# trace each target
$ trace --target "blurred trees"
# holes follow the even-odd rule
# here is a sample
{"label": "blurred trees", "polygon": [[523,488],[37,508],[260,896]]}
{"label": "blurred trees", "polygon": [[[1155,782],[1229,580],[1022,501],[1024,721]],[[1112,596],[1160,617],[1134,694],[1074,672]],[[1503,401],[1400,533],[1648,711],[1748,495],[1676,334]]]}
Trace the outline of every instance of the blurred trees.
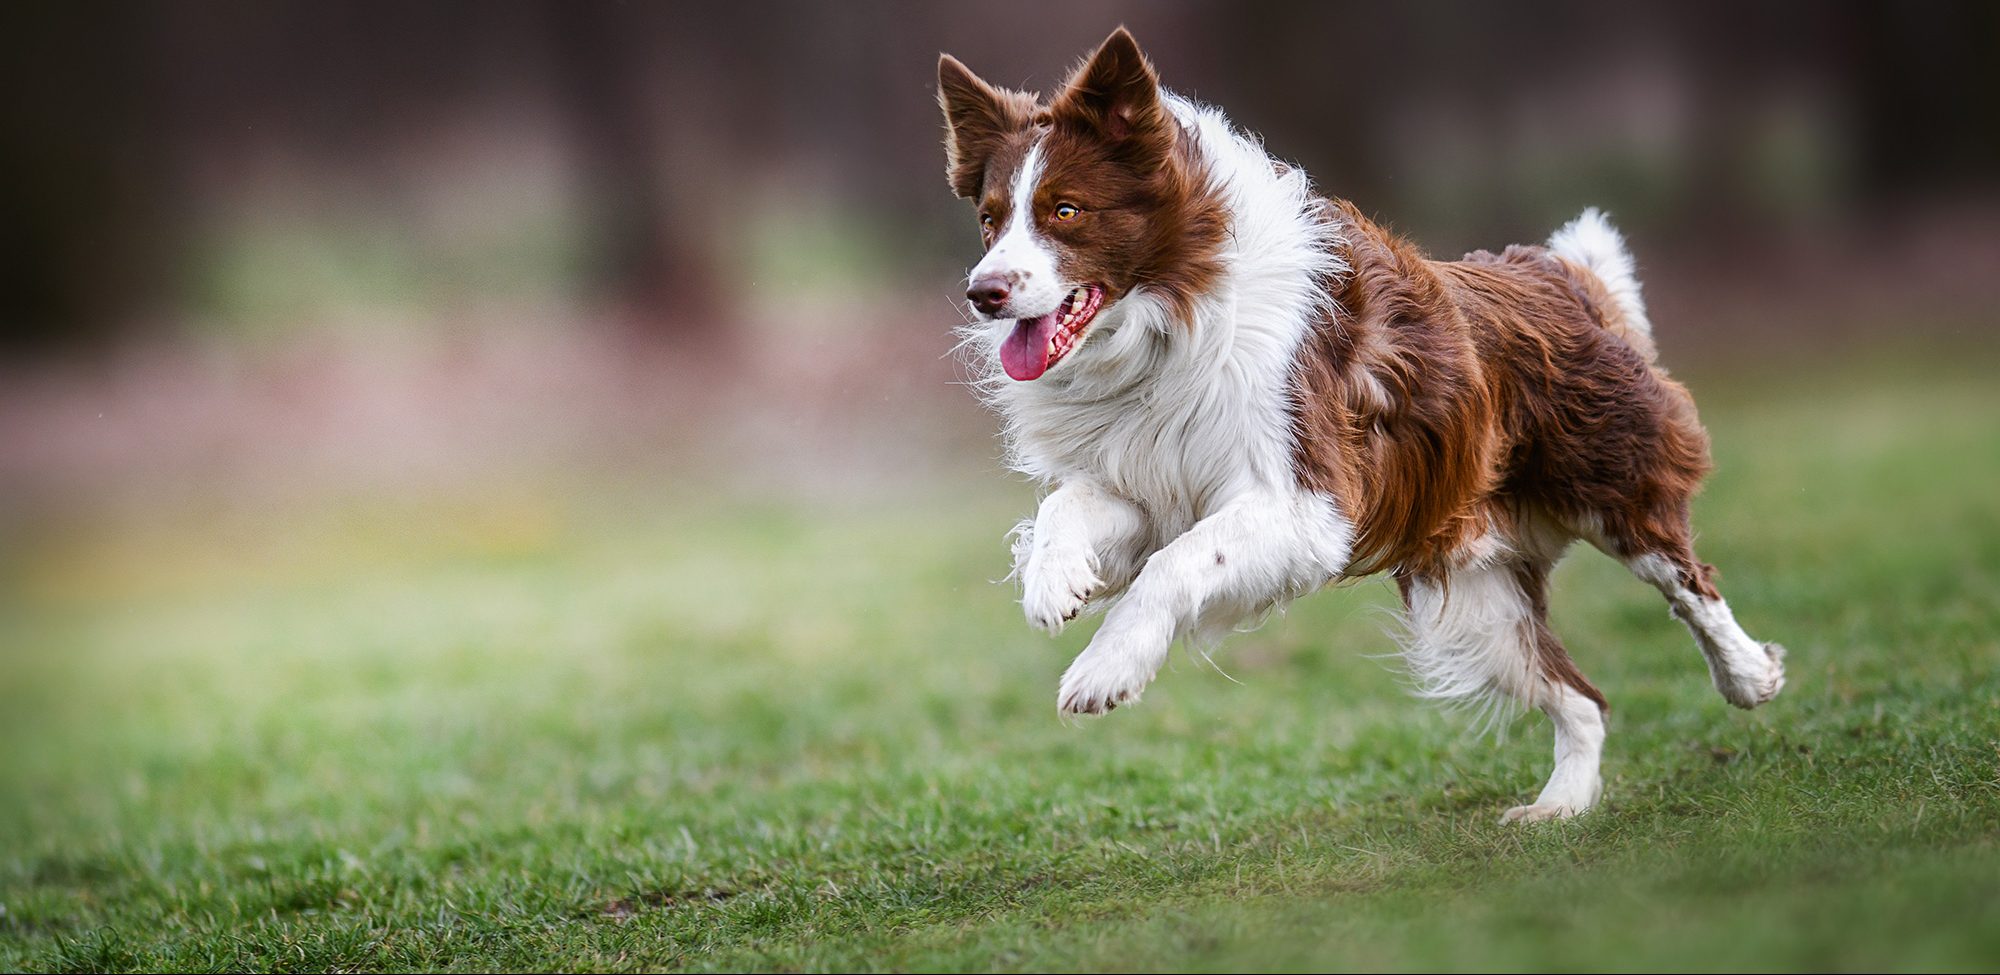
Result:
{"label": "blurred trees", "polygon": [[[1330,5],[1302,2],[1116,4],[1100,0],[989,8],[910,4],[538,2],[20,3],[0,9],[0,241],[0,354],[74,346],[183,317],[233,223],[294,209],[307,237],[351,219],[360,244],[427,288],[467,223],[519,211],[521,219],[480,224],[490,236],[566,241],[520,260],[555,264],[573,299],[615,312],[665,341],[713,341],[739,312],[746,283],[777,292],[812,289],[745,268],[759,233],[822,263],[865,248],[884,266],[948,264],[970,239],[940,180],[932,70],[936,51],[948,48],[998,83],[1046,88],[1115,22],[1129,22],[1180,90],[1221,104],[1336,191],[1449,248],[1507,238],[1566,214],[1585,190],[1663,235],[1708,233],[1777,212],[1847,220],[1852,208],[1924,193],[1993,194],[2000,161],[2000,6],[1976,3],[1724,4]],[[408,239],[392,248],[377,234],[386,225]]]}
{"label": "blurred trees", "polygon": [[157,27],[148,10],[132,6],[22,4],[0,11],[0,16],[0,164],[0,351],[86,341],[161,295],[173,228],[171,180],[160,151],[168,135],[153,71]]}

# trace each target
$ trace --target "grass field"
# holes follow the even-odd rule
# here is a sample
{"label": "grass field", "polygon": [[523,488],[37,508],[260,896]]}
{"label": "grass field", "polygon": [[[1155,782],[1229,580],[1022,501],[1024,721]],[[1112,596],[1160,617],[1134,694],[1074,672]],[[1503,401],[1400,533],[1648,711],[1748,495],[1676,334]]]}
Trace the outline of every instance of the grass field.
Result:
{"label": "grass field", "polygon": [[1804,368],[1770,385],[1696,380],[1721,467],[1698,509],[1701,547],[1750,632],[1789,645],[1790,687],[1763,711],[1735,712],[1710,688],[1696,649],[1653,592],[1595,553],[1578,552],[1556,578],[1556,627],[1613,703],[1605,805],[1577,822],[1503,828],[1500,811],[1533,796],[1549,766],[1547,724],[1527,717],[1496,742],[1407,697],[1388,661],[1382,583],[1319,594],[1217,656],[1231,678],[1181,656],[1139,706],[1075,725],[1054,716],[1054,680],[1095,624],[1050,641],[1029,633],[1011,600],[1001,534],[1032,496],[995,472],[867,503],[817,506],[552,489],[445,504],[367,505],[62,532],[9,555],[0,686],[0,969],[1121,969],[1125,968],[1992,969],[2000,958],[2000,390],[1982,356],[1952,368]]}

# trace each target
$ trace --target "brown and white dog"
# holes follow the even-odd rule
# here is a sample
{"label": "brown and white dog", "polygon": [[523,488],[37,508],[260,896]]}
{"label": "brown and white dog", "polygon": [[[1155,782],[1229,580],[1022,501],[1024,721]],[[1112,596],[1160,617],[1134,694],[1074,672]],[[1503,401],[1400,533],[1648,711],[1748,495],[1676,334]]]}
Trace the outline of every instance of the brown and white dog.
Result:
{"label": "brown and white dog", "polygon": [[1555,725],[1555,771],[1534,803],[1509,809],[1506,820],[1573,816],[1598,801],[1606,703],[1546,624],[1547,576],[1574,540],[1587,540],[1660,590],[1697,641],[1719,692],[1744,709],[1769,701],[1783,686],[1782,648],[1750,638],[1736,622],[1692,548],[1688,503],[1709,469],[1706,435],[1687,391],[1659,368],[1630,253],[1603,215],[1590,209],[1547,242],[1439,263],[1370,221],[1351,204],[1317,195],[1304,173],[1276,159],[1217,111],[1164,91],[1131,35],[1119,28],[1051,99],[990,86],[948,55],[939,64],[950,187],[978,205],[985,255],[970,273],[967,297],[977,314],[964,333],[986,399],[1004,420],[1013,466],[1051,488],[1012,543],[1028,621],[1053,633],[1087,607],[1108,610],[1101,628],[1061,679],[1057,705],[1064,714],[1097,714],[1138,699],[1179,638],[1202,644],[1286,601],[1340,580],[1387,572],[1397,581],[1407,616],[1406,658],[1424,697],[1540,707]]}

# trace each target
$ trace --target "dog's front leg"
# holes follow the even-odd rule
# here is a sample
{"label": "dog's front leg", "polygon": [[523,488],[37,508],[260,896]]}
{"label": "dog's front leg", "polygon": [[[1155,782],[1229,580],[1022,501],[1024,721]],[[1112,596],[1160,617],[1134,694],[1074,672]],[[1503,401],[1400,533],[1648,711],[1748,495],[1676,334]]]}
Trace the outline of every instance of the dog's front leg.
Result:
{"label": "dog's front leg", "polygon": [[1034,520],[1017,526],[1014,535],[1015,571],[1023,587],[1022,606],[1029,623],[1054,635],[1093,598],[1122,589],[1134,578],[1143,556],[1146,520],[1137,505],[1088,480],[1067,480],[1044,499]]}
{"label": "dog's front leg", "polygon": [[1137,699],[1164,663],[1175,639],[1209,616],[1237,616],[1311,590],[1337,575],[1346,560],[1351,532],[1326,501],[1302,497],[1256,495],[1234,500],[1152,555],[1091,642],[1064,673],[1058,695],[1059,710],[1066,714],[1097,714]]}

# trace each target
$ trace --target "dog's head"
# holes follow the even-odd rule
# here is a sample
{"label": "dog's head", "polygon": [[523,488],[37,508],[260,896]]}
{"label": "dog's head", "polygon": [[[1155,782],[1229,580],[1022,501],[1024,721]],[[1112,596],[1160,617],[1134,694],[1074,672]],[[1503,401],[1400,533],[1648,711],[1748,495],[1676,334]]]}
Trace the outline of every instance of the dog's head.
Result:
{"label": "dog's head", "polygon": [[1164,99],[1157,76],[1130,33],[1120,27],[1089,57],[1051,100],[989,85],[948,54],[939,59],[939,100],[947,122],[947,175],[954,194],[975,202],[985,254],[969,275],[967,297],[975,312],[997,330],[1013,323],[997,345],[1002,367],[1016,381],[1036,380],[1084,346],[1099,327],[1116,328],[1118,303],[1143,292],[1188,319],[1188,308],[1213,275],[1225,225],[1222,208],[1189,143],[1192,138]]}

